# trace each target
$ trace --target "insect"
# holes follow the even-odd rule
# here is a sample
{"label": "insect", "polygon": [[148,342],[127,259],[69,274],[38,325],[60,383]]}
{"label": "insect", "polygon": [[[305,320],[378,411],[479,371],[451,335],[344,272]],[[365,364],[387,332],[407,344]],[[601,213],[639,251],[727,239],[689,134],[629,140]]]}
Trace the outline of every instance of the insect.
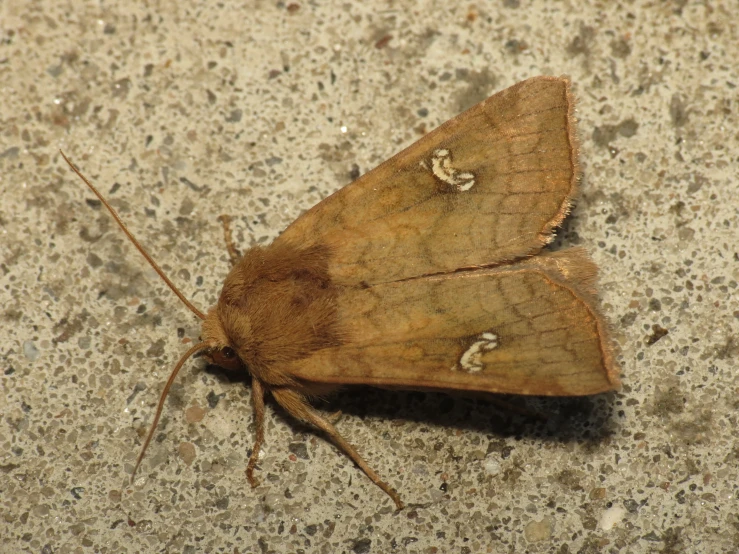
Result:
{"label": "insect", "polygon": [[596,267],[582,248],[542,252],[569,211],[580,175],[572,93],[567,78],[535,77],[498,93],[444,124],[386,162],[319,203],[289,226],[269,247],[252,247],[241,255],[234,249],[226,221],[226,241],[234,264],[224,282],[217,304],[204,313],[193,306],[164,274],[93,185],[62,155],[111,213],[130,240],[189,309],[202,320],[201,341],[190,348],[177,363],[161,393],[154,421],[136,463],[134,475],[152,438],[169,388],[188,357],[204,350],[218,366],[251,373],[256,436],[246,471],[249,482],[256,486],[254,473],[264,436],[265,396],[267,392],[291,415],[320,429],[402,508],[400,496],[367,463],[326,417],[310,404],[311,397],[327,394],[342,385],[361,384],[392,388],[477,391],[529,395],[591,395],[618,387],[618,372],[604,319],[597,310],[595,296]]}

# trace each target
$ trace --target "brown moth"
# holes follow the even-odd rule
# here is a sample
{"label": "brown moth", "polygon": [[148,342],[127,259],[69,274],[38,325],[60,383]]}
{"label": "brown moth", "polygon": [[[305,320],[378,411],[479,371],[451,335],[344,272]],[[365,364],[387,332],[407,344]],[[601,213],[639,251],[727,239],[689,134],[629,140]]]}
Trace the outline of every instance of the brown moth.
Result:
{"label": "brown moth", "polygon": [[322,430],[402,509],[400,498],[308,400],[346,384],[362,384],[390,388],[480,391],[495,393],[574,396],[600,393],[618,387],[618,371],[604,320],[596,308],[596,267],[582,248],[542,253],[569,210],[580,176],[573,98],[567,78],[535,77],[496,94],[437,128],[413,145],[305,212],[268,247],[253,247],[240,256],[231,243],[227,220],[224,224],[233,267],[225,279],[218,303],[204,314],[187,301],[125,227],[117,214],[65,156],[66,161],[106,206],[126,234],[177,295],[203,321],[201,340],[178,361],[161,395],[154,421],[136,464],[135,473],[157,425],[168,390],[187,357],[203,349],[219,366],[251,373],[256,436],[246,475],[255,487],[254,471],[264,437],[265,391],[291,415]]}

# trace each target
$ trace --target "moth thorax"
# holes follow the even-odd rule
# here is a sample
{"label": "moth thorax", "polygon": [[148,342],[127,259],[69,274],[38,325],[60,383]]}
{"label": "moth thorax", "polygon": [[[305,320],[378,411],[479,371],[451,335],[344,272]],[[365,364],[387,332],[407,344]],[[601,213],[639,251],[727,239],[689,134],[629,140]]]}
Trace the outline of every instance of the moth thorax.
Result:
{"label": "moth thorax", "polygon": [[232,348],[253,376],[268,384],[277,385],[285,383],[290,378],[282,371],[291,363],[308,357],[318,350],[338,345],[341,341],[337,310],[338,289],[332,282],[327,270],[330,254],[327,248],[320,246],[298,247],[288,244],[277,242],[265,248],[255,247],[245,252],[226,278],[216,308],[210,311],[203,326],[204,339]]}

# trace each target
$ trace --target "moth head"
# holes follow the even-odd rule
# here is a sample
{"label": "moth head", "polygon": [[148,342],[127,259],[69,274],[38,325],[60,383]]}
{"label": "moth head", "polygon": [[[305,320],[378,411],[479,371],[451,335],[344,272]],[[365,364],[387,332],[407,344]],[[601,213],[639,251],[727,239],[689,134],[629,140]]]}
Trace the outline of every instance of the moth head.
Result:
{"label": "moth head", "polygon": [[216,307],[212,307],[208,312],[203,322],[201,335],[204,342],[210,345],[210,349],[205,353],[213,364],[227,370],[236,371],[244,369],[244,365],[237,353],[230,343],[218,315]]}
{"label": "moth head", "polygon": [[227,346],[222,348],[208,352],[206,356],[210,359],[211,363],[217,366],[230,371],[237,371],[243,369],[244,365],[234,350]]}

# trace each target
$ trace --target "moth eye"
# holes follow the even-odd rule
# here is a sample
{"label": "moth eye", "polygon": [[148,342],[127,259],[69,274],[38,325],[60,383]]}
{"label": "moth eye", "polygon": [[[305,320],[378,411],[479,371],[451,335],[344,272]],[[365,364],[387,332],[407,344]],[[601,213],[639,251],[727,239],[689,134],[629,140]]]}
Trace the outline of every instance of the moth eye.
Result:
{"label": "moth eye", "polygon": [[223,357],[228,360],[232,360],[232,359],[236,358],[236,354],[234,350],[228,347],[224,347],[220,352]]}
{"label": "moth eye", "polygon": [[232,371],[237,371],[243,369],[244,365],[236,351],[229,347],[225,347],[221,348],[215,349],[208,354],[208,357],[211,363],[224,369]]}

